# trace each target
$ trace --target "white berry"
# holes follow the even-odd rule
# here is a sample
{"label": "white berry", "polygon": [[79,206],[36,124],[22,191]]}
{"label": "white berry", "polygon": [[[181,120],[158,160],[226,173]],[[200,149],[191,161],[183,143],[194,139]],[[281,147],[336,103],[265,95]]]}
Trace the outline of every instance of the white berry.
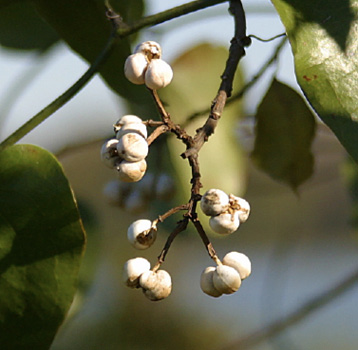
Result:
{"label": "white berry", "polygon": [[144,176],[147,166],[145,159],[140,160],[142,161],[136,162],[129,162],[124,160],[119,163],[116,167],[117,173],[120,180],[126,182],[136,182],[138,181]]}
{"label": "white berry", "polygon": [[147,142],[144,137],[137,133],[127,133],[122,136],[118,141],[117,148],[118,155],[122,158],[130,162],[136,162],[140,161],[145,158],[148,154],[149,149]]}
{"label": "white berry", "polygon": [[235,195],[230,194],[230,205],[231,207],[239,212],[239,216],[240,222],[244,222],[248,219],[250,212],[250,206],[248,202],[244,199],[239,197],[233,196]]}
{"label": "white berry", "polygon": [[231,294],[237,291],[241,284],[241,279],[239,273],[233,268],[229,266],[223,265],[219,265],[213,273],[213,284],[216,290],[224,294]]}
{"label": "white berry", "polygon": [[200,202],[200,206],[204,214],[208,216],[215,216],[220,214],[225,211],[228,207],[229,203],[229,197],[226,193],[221,190],[217,189],[210,189],[203,195]]}
{"label": "white berry", "polygon": [[172,288],[172,282],[169,273],[164,270],[159,270],[155,272],[151,271],[146,272],[141,275],[139,280],[139,284],[143,289],[145,296],[149,299],[153,301],[157,301],[165,298],[169,296],[171,292]]}
{"label": "white berry", "polygon": [[124,115],[113,125],[114,127],[115,132],[118,132],[121,128],[123,126],[127,124],[138,124],[142,123],[142,119],[135,115]]}
{"label": "white berry", "polygon": [[139,279],[142,274],[150,270],[150,265],[149,261],[144,258],[138,257],[136,258],[130,259],[125,263],[123,273],[123,279],[126,285],[132,288],[136,288],[139,287]]}
{"label": "white berry", "polygon": [[147,128],[145,124],[141,123],[126,123],[118,130],[116,134],[116,138],[119,139],[124,135],[128,133],[137,133],[146,139],[147,137]]}
{"label": "white berry", "polygon": [[169,64],[164,61],[160,59],[153,59],[149,64],[145,73],[145,77],[144,78],[146,86],[152,90],[156,90],[164,87],[168,85],[171,81],[173,77],[173,73],[172,69]]}
{"label": "white berry", "polygon": [[156,238],[156,234],[157,230],[152,227],[152,221],[145,219],[141,219],[133,222],[129,227],[127,233],[127,237],[129,241],[135,248],[140,249],[146,249],[151,246],[154,242]]}
{"label": "white berry", "polygon": [[159,44],[157,42],[153,41],[146,41],[136,46],[135,50],[134,48],[134,53],[140,53],[144,55],[150,60],[154,58],[156,59],[161,58],[161,48]]}
{"label": "white berry", "polygon": [[239,228],[240,223],[239,216],[239,212],[235,211],[237,212],[231,213],[224,213],[216,216],[212,216],[209,220],[209,224],[213,231],[219,234],[224,234],[224,235],[233,233],[234,232]]}
{"label": "white berry", "polygon": [[131,82],[138,85],[144,84],[145,81],[144,78],[148,63],[147,59],[145,55],[141,53],[136,53],[131,55],[126,59],[124,67],[124,73],[126,78]]}
{"label": "white berry", "polygon": [[218,297],[222,295],[224,293],[219,292],[214,286],[213,281],[213,275],[216,270],[216,268],[211,266],[209,267],[208,267],[202,272],[200,280],[200,286],[203,292],[213,297]]}
{"label": "white berry", "polygon": [[238,271],[242,280],[243,280],[248,277],[251,273],[251,262],[249,258],[244,254],[237,252],[233,251],[225,255],[222,262],[223,264],[231,267]]}
{"label": "white berry", "polygon": [[118,140],[116,139],[110,139],[105,142],[102,146],[100,154],[101,155],[101,159],[106,166],[110,168],[114,168],[115,167],[117,163],[119,163],[121,159],[118,155],[117,148]]}

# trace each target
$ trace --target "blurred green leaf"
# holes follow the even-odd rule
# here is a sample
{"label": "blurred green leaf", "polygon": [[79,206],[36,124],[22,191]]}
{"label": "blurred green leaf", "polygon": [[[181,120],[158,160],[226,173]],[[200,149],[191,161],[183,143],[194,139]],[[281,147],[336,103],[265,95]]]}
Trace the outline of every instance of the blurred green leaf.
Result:
{"label": "blurred green leaf", "polygon": [[259,167],[273,178],[282,181],[291,186],[294,190],[312,175],[313,171],[313,156],[311,152],[311,144],[313,140],[315,131],[315,122],[314,117],[299,94],[291,88],[274,79],[266,95],[259,106],[256,116],[256,137],[254,149],[252,155],[253,160]]}
{"label": "blurred green leaf", "polygon": [[8,48],[28,50],[35,49],[45,50],[46,49],[59,40],[59,38],[55,31],[41,18],[30,1],[25,0],[21,1],[8,1],[0,3],[0,44]]}
{"label": "blurred green leaf", "polygon": [[286,28],[294,56],[297,80],[309,101],[321,118],[332,130],[351,156],[358,162],[358,149],[357,145],[358,133],[358,61],[357,48],[358,32],[356,28],[358,24],[358,0],[327,0],[323,2],[307,0],[272,0]]}
{"label": "blurred green leaf", "polygon": [[28,145],[16,145],[6,149],[0,153],[0,338],[1,348],[11,350],[48,349],[72,302],[76,289],[77,277],[85,243],[85,237],[71,189],[60,165],[52,155],[39,147]]}
{"label": "blurred green leaf", "polygon": [[[65,40],[69,46],[86,60],[91,63],[95,60],[104,47],[110,35],[112,29],[110,21],[106,18],[105,11],[104,2],[99,0],[65,0],[59,1],[33,0],[37,9],[43,18],[53,27],[63,40]],[[125,60],[131,52],[130,47],[130,41],[128,38],[120,41],[113,49],[110,56],[100,70],[100,73],[111,88],[120,95],[124,97],[132,100],[139,104],[149,98],[148,94],[142,94],[143,86],[138,86],[131,83],[125,78],[123,69]],[[111,1],[111,5],[122,15],[125,21],[130,20],[134,20],[132,16],[141,17],[143,9],[143,0],[127,1],[118,1]]]}
{"label": "blurred green leaf", "polygon": [[[159,93],[168,105],[168,109],[174,122],[181,124],[185,122],[187,117],[197,111],[209,108],[220,84],[220,77],[224,69],[228,54],[226,49],[222,47],[216,47],[209,44],[201,44],[185,52],[172,63],[174,74],[173,82]],[[241,102],[235,102],[226,107],[214,133],[200,151],[199,156],[200,167],[204,189],[215,188],[220,188],[225,191],[239,195],[246,189],[246,161],[236,139],[235,130],[241,114]],[[191,170],[188,163],[179,156],[185,150],[185,146],[175,138],[169,138],[169,146],[173,163],[184,187],[186,199],[190,196],[190,188]],[[208,115],[195,119],[188,129],[189,134],[194,135],[196,128],[203,125]],[[234,92],[242,86],[242,78],[238,72],[234,86]]]}

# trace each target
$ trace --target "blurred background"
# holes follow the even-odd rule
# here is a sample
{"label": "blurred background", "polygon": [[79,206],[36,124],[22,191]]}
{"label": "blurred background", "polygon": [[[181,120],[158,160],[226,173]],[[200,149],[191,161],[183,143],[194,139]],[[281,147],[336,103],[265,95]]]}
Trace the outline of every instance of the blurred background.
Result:
{"label": "blurred background", "polygon": [[[184,149],[174,138],[151,147],[148,174],[168,174],[175,184],[175,194],[171,199],[147,201],[140,206],[113,205],[113,194],[117,186],[115,174],[101,163],[99,153],[103,140],[113,136],[113,123],[129,111],[127,104],[111,91],[98,75],[72,100],[20,142],[38,144],[58,155],[76,195],[88,237],[88,245],[80,277],[79,290],[67,319],[55,340],[51,350],[104,349],[238,349],[238,340],[277,320],[283,318],[310,300],[333,287],[358,268],[356,231],[352,225],[352,178],[356,170],[348,161],[345,151],[327,128],[319,123],[313,145],[315,174],[295,192],[257,169],[250,159],[254,139],[253,116],[273,76],[299,91],[294,75],[293,60],[288,43],[280,53],[277,64],[268,69],[260,81],[238,102],[228,107],[216,133],[200,154],[204,190],[214,187],[242,196],[250,202],[252,212],[248,221],[234,234],[223,238],[207,232],[220,258],[232,250],[243,252],[251,259],[253,272],[237,293],[215,299],[203,294],[199,287],[200,273],[212,263],[199,237],[191,226],[174,241],[163,266],[172,276],[173,290],[169,298],[156,303],[148,301],[139,290],[128,289],[122,282],[122,266],[130,257],[143,256],[154,264],[170,231],[181,216],[175,216],[160,226],[157,242],[148,250],[138,252],[127,243],[126,232],[129,224],[139,218],[153,219],[174,206],[184,203],[189,197],[188,165],[178,156]],[[216,93],[233,30],[233,21],[227,11],[227,3],[142,31],[136,41],[153,40],[160,42],[165,60],[173,64],[174,82],[162,95],[174,119],[183,122],[188,115],[209,106]],[[87,64],[62,43],[58,43],[44,54],[0,48],[0,138],[3,139],[63,92],[85,72]],[[282,349],[348,350],[358,348],[357,290],[354,286],[326,305],[280,333],[252,347],[259,350]],[[243,1],[247,16],[248,32],[266,39],[285,32],[272,4],[264,0]],[[254,76],[272,54],[280,39],[267,43],[254,40],[242,62],[236,85],[237,90]],[[185,2],[181,1],[147,0],[145,12],[150,15]],[[192,131],[206,118],[201,117],[188,129]],[[203,223],[207,229],[207,218],[203,217]]]}

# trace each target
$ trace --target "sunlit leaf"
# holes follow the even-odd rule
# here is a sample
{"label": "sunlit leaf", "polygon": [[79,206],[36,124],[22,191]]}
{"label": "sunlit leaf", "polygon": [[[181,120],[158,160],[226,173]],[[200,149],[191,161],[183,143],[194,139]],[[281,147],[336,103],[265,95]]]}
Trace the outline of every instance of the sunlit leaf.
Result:
{"label": "sunlit leaf", "polygon": [[85,241],[85,237],[71,189],[60,165],[52,155],[39,147],[28,145],[17,145],[8,148],[0,153],[0,343],[2,349],[30,350],[48,349],[72,302],[76,287],[77,278]]}
{"label": "sunlit leaf", "polygon": [[358,0],[330,0],[322,1],[300,0],[272,0],[286,28],[291,45],[295,60],[295,66],[297,79],[308,100],[324,122],[329,126],[352,157],[358,162],[358,148],[357,144],[358,136],[358,61],[357,48],[358,32],[356,28],[358,24]]}
{"label": "sunlit leaf", "polygon": [[311,144],[314,136],[315,126],[315,122],[314,117],[299,94],[291,88],[274,79],[266,95],[263,99],[258,109],[256,116],[256,133],[255,146],[252,155],[252,157],[257,165],[275,179],[288,184],[295,189],[306,180],[310,177],[313,171],[313,156],[311,152]]}

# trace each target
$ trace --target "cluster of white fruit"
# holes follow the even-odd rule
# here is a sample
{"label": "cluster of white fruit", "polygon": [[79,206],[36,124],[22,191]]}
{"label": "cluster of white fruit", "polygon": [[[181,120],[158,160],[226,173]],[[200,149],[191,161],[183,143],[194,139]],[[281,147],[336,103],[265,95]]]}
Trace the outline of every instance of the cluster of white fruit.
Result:
{"label": "cluster of white fruit", "polygon": [[121,117],[114,126],[115,136],[117,137],[107,140],[103,145],[101,151],[101,159],[108,167],[116,169],[119,179],[125,182],[136,182],[142,179],[147,168],[147,164],[145,159],[148,154],[149,148],[146,140],[147,136],[147,130],[146,126],[140,118],[134,115],[126,115]]}
{"label": "cluster of white fruit", "polygon": [[171,292],[172,288],[172,282],[169,273],[164,270],[155,270],[157,271],[150,270],[150,265],[149,261],[142,257],[138,257],[129,260],[125,263],[124,270],[124,281],[128,287],[133,288],[142,288],[143,292],[147,298],[153,301],[161,300],[169,296]]}
{"label": "cluster of white fruit", "polygon": [[168,63],[161,59],[162,51],[160,45],[153,41],[147,41],[138,45],[135,49],[133,54],[129,56],[125,62],[124,71],[126,78],[131,82],[135,84],[145,84],[149,89],[155,90],[167,86],[171,81],[173,77],[173,73],[172,69]]}
{"label": "cluster of white fruit", "polygon": [[143,212],[148,209],[149,203],[154,199],[163,200],[165,201],[171,199],[175,190],[175,186],[173,178],[166,173],[163,173],[156,175],[148,171],[143,178],[139,182],[133,183],[126,183],[116,180],[111,181],[106,184],[103,191],[109,202],[114,205],[118,206],[127,212],[133,214],[138,214]]}
{"label": "cluster of white fruit", "polygon": [[211,266],[206,268],[202,273],[200,283],[201,288],[203,292],[213,297],[218,297],[224,294],[231,294],[237,291],[241,287],[241,282],[251,274],[251,263],[248,257],[244,254],[233,251],[225,255],[221,264],[216,267]]}
{"label": "cluster of white fruit", "polygon": [[210,189],[202,196],[200,204],[202,210],[205,215],[210,216],[209,224],[213,231],[219,234],[223,234],[224,235],[233,233],[239,228],[240,224],[246,221],[250,213],[250,205],[245,199],[231,195],[233,194],[228,195],[220,189]]}

